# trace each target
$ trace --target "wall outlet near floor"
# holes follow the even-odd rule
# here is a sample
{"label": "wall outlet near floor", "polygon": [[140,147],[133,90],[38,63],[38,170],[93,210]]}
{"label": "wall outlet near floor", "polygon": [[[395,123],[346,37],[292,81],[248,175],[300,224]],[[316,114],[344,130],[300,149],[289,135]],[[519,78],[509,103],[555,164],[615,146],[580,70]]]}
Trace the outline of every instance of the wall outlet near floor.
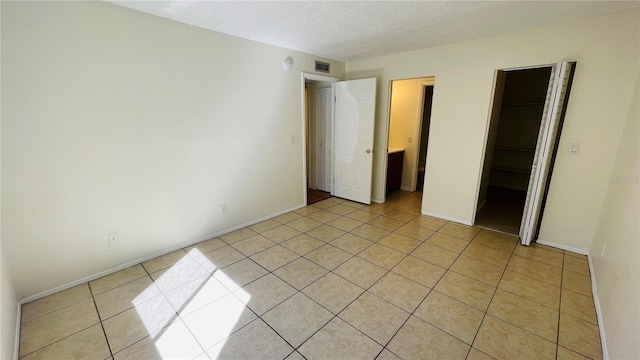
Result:
{"label": "wall outlet near floor", "polygon": [[601,253],[601,257],[604,256],[607,244],[605,243],[602,248]]}
{"label": "wall outlet near floor", "polygon": [[223,215],[227,213],[227,208],[226,204],[223,204],[219,205],[219,210],[221,215]]}
{"label": "wall outlet near floor", "polygon": [[119,244],[118,232],[115,233],[111,233],[107,235],[108,237],[109,245],[112,246]]}

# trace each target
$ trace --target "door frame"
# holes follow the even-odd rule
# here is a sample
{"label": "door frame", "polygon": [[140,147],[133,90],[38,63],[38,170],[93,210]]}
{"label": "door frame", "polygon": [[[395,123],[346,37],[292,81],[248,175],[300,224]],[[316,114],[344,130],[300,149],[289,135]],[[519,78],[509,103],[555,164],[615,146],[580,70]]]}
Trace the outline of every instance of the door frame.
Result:
{"label": "door frame", "polygon": [[[418,120],[416,122],[417,124],[416,129],[414,132],[415,135],[414,140],[416,150],[415,159],[413,166],[413,173],[414,175],[411,180],[410,187],[412,192],[417,191],[417,176],[419,168],[420,152],[422,132],[424,117],[424,104],[426,89],[427,86],[432,86],[435,90],[435,76],[430,79],[420,82],[420,96],[421,100],[419,102],[420,108],[417,113],[419,114]],[[426,173],[426,158],[425,160],[425,175]],[[432,97],[432,106],[433,104],[433,95]],[[430,118],[429,120],[429,127],[430,125]],[[426,155],[427,157],[428,150]],[[424,182],[423,185],[424,188]]]}
{"label": "door frame", "polygon": [[303,205],[306,206],[308,201],[307,196],[307,165],[306,152],[307,142],[306,138],[308,134],[308,130],[306,124],[305,111],[307,111],[305,101],[305,81],[334,82],[340,81],[340,78],[303,72],[301,72],[300,98],[301,100],[301,128],[302,128],[300,136],[301,141],[302,167],[301,172],[303,200]]}

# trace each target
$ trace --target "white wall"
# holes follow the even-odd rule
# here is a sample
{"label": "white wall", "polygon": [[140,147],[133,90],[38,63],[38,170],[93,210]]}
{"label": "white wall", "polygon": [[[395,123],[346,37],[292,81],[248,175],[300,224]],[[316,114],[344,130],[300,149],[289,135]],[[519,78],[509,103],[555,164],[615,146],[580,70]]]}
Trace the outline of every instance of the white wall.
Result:
{"label": "white wall", "polygon": [[[473,222],[483,162],[495,70],[499,69],[549,64],[565,60],[578,62],[547,202],[539,237],[546,241],[586,250],[590,248],[606,189],[603,179],[609,175],[624,121],[634,81],[633,76],[639,65],[638,46],[640,42],[638,10],[500,36],[487,38],[347,63],[347,78],[351,79],[375,76],[379,78],[375,142],[374,198],[383,195],[384,148],[386,144],[390,80],[434,75],[437,81],[434,91],[424,197],[422,212],[467,223]],[[569,143],[582,143],[580,155],[571,157],[568,153]]]}
{"label": "white wall", "polygon": [[[611,176],[599,180],[606,183],[607,190],[605,199],[597,226],[596,234],[590,251],[597,285],[597,293],[600,303],[610,359],[640,359],[640,345],[637,338],[640,333],[640,265],[638,258],[640,251],[640,234],[638,222],[640,218],[639,206],[640,202],[639,182],[640,174],[639,168],[640,158],[639,138],[640,134],[640,113],[639,109],[640,95],[640,77],[636,76],[636,86],[628,112],[623,132],[619,144]],[[607,245],[603,256],[601,248]]]}
{"label": "white wall", "polygon": [[[2,235],[18,294],[37,293],[169,248],[177,246],[303,204],[304,185],[301,71],[312,72],[316,57],[216,33],[101,2],[2,2]],[[331,76],[342,77],[345,64],[320,58],[331,63]],[[106,234],[118,231],[121,245],[109,249]],[[282,70],[282,62],[290,55],[295,63],[290,72]],[[220,215],[217,205],[227,203],[228,215]],[[297,141],[288,143],[292,133]]]}
{"label": "white wall", "polygon": [[0,245],[0,359],[10,359],[14,357],[16,333],[18,298],[14,287],[13,280],[10,274],[8,259],[6,251],[2,251]]}
{"label": "white wall", "polygon": [[389,148],[405,148],[401,187],[405,191],[413,191],[416,183],[417,169],[417,157],[419,153],[420,134],[418,133],[422,118],[423,102],[424,97],[423,86],[434,84],[434,78],[420,78],[416,79],[398,80],[393,82],[393,88],[391,94],[391,103],[389,121]]}

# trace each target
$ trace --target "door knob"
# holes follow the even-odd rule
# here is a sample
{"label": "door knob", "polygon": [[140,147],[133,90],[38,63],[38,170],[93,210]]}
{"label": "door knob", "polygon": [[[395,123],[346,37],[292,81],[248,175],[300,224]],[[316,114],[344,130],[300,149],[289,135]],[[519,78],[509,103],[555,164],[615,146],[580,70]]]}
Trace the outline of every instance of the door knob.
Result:
{"label": "door knob", "polygon": [[368,149],[366,151],[367,154],[371,153],[371,151],[372,150]]}

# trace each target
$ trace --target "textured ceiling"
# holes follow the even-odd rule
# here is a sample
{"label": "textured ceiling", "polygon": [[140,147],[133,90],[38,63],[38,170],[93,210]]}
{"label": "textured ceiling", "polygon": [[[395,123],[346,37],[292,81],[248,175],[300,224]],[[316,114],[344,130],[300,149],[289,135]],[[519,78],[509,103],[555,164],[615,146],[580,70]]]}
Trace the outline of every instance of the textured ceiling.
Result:
{"label": "textured ceiling", "polygon": [[639,7],[639,1],[503,1],[338,1],[192,1],[183,0],[179,1],[110,1],[114,4],[188,24],[259,42],[283,47],[337,60],[348,61],[430,47],[438,45],[503,34],[595,16],[617,12]]}

